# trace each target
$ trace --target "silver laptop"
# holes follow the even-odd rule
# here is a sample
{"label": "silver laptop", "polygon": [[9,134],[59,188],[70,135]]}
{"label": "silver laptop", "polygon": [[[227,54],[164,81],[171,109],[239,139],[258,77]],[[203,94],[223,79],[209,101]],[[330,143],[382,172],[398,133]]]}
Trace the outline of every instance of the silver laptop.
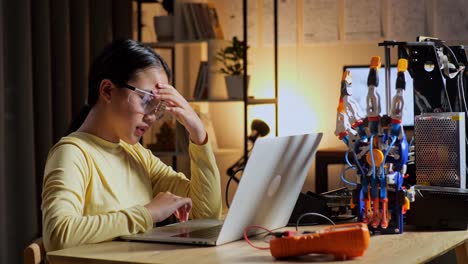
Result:
{"label": "silver laptop", "polygon": [[269,229],[274,229],[286,226],[312,163],[313,158],[317,150],[322,137],[321,133],[271,138],[262,138],[257,140],[252,150],[230,208],[224,221],[209,219],[192,220],[185,223],[181,223],[155,228],[147,232],[133,235],[121,236],[122,239],[134,241],[147,241],[207,245],[219,245],[242,239],[244,228],[250,225],[259,225]]}

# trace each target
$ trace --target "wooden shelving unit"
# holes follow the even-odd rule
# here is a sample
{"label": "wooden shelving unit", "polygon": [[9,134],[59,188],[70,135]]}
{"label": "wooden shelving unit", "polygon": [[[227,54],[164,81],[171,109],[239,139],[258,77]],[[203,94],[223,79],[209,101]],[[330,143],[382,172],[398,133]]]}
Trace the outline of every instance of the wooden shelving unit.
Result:
{"label": "wooden shelving unit", "polygon": [[[248,123],[249,106],[260,105],[274,105],[275,111],[275,131],[273,131],[276,137],[278,134],[278,48],[278,43],[277,0],[274,3],[274,55],[274,98],[260,99],[249,97],[247,92],[248,58],[247,52],[245,53],[244,62],[244,99],[225,99],[219,98],[196,100],[188,97],[189,103],[242,103],[243,107],[243,143],[243,155],[247,156],[249,151],[248,146],[248,136],[250,132],[250,126]],[[171,60],[173,71],[173,84],[175,87],[176,74],[182,74],[177,72],[176,61],[177,54],[176,49],[176,45],[201,45],[210,41],[209,39],[201,40],[181,40],[180,30],[177,30],[178,25],[175,25],[175,31],[179,31],[175,35],[175,41],[156,42],[144,43],[152,48],[169,50],[171,53]],[[138,28],[137,35],[138,40],[142,41],[142,3],[148,1],[140,0],[136,0],[137,4],[137,24]],[[248,46],[247,17],[248,19],[247,0],[243,0],[243,38]],[[175,153],[165,152],[157,153],[158,155],[169,156],[173,155],[173,164],[176,164],[177,156],[181,154],[176,151]],[[233,149],[219,149],[217,153],[232,153]],[[190,2],[193,0],[174,0],[175,5],[182,3]],[[174,6],[174,16],[180,15],[180,8]],[[180,18],[174,18],[175,24],[182,22]]]}

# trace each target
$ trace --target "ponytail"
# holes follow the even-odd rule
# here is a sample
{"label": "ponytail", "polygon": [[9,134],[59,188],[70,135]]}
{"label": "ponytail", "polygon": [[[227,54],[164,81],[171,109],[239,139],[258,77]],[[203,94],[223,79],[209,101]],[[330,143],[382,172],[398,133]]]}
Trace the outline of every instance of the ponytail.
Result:
{"label": "ponytail", "polygon": [[77,131],[84,122],[88,115],[91,109],[91,107],[87,104],[85,104],[81,109],[77,116],[74,118],[69,127],[67,133],[67,135],[73,132]]}

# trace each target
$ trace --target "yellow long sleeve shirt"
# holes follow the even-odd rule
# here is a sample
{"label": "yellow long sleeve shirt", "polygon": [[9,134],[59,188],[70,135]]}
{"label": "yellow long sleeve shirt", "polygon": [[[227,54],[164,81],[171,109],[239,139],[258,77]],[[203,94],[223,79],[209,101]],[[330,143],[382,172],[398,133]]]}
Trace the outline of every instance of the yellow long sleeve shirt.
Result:
{"label": "yellow long sleeve shirt", "polygon": [[171,167],[166,165],[140,144],[130,145],[124,142],[112,143],[93,135],[81,132],[75,132],[63,138],[50,150],[46,164],[43,184],[42,203],[43,239],[46,250],[50,251],[90,243],[95,243],[110,240],[119,236],[147,231],[153,226],[151,215],[145,207],[157,193],[168,191],[179,196],[190,197],[193,203],[191,218],[219,218],[222,208],[219,171],[210,144],[200,145],[190,143],[189,150],[191,161],[191,181],[182,173],[175,172]]}

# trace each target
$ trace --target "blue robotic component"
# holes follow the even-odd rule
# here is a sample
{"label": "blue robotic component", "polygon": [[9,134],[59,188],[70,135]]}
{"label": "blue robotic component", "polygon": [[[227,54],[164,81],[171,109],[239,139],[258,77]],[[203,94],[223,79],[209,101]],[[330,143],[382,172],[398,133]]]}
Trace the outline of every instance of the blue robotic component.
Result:
{"label": "blue robotic component", "polygon": [[[401,123],[404,103],[403,92],[405,88],[404,72],[407,68],[407,61],[401,58],[398,63],[398,76],[396,85],[397,93],[392,99],[390,118],[380,120],[380,96],[377,92],[378,78],[376,74],[380,65],[380,58],[373,56],[369,73],[368,84],[369,92],[367,98],[367,117],[369,121],[368,137],[358,136],[352,146],[349,139],[345,142],[352,151],[354,158],[354,165],[347,161],[350,168],[357,169],[358,182],[353,184],[357,186],[354,192],[353,202],[357,207],[358,220],[367,223],[371,231],[376,232],[392,234],[403,232],[403,215],[409,207],[409,200],[405,197],[405,193],[402,189],[403,176],[406,172],[406,165],[408,161],[408,155],[409,147]],[[344,171],[341,176],[346,183],[352,184],[344,178]],[[389,124],[381,124],[383,120],[389,120]],[[345,110],[343,97],[340,97],[342,103]]]}

